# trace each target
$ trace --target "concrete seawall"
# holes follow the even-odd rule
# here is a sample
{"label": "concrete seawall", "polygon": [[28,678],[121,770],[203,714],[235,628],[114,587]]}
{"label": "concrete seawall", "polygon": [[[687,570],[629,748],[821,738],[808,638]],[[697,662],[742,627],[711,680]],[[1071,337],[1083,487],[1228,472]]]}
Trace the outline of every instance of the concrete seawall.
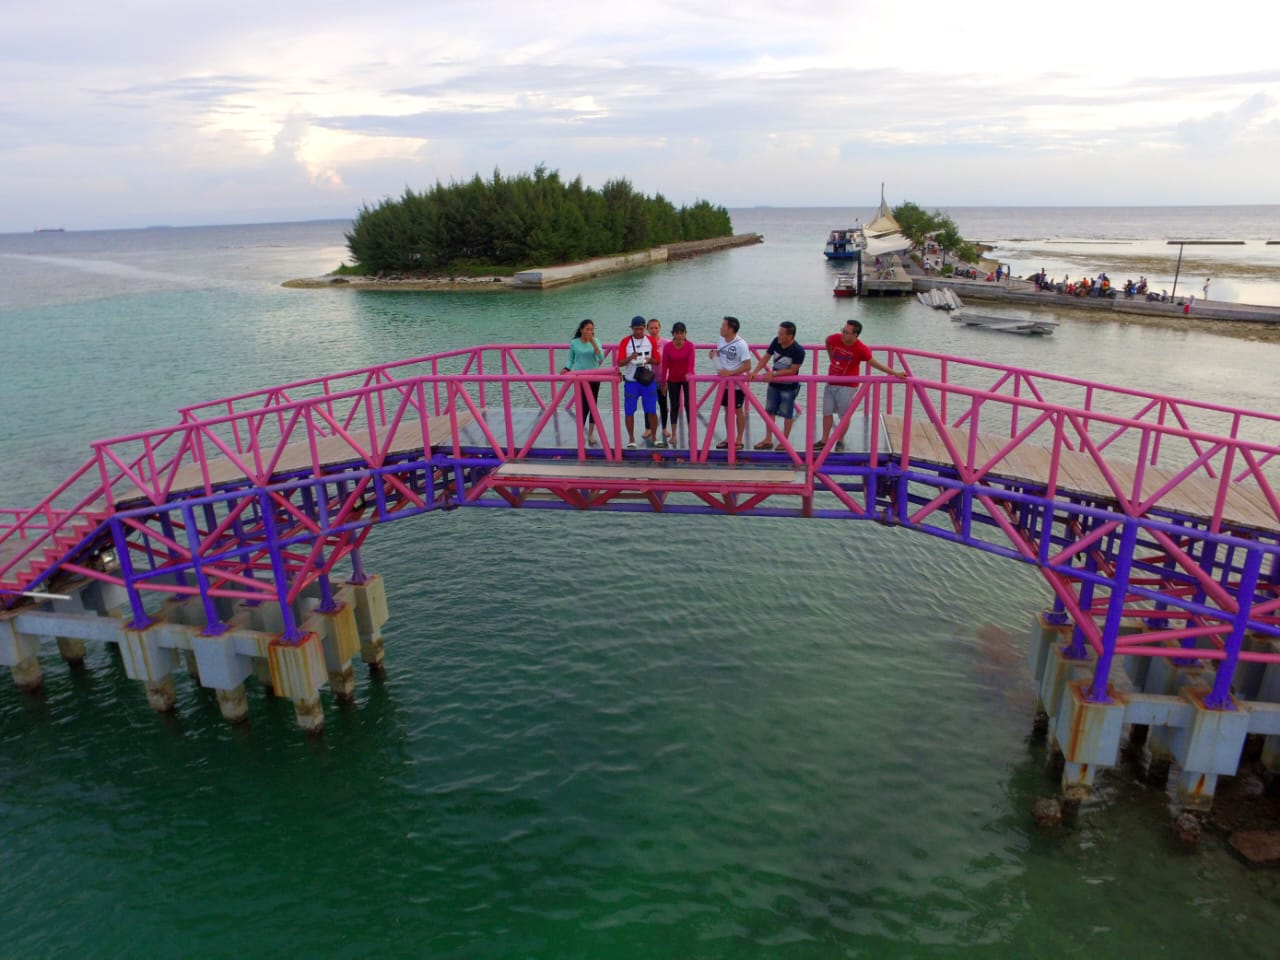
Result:
{"label": "concrete seawall", "polygon": [[725,249],[764,242],[762,235],[751,233],[664,246],[629,254],[594,259],[580,263],[533,269],[515,273],[510,286],[519,289],[543,289],[614,273],[650,266],[665,262],[686,259]]}

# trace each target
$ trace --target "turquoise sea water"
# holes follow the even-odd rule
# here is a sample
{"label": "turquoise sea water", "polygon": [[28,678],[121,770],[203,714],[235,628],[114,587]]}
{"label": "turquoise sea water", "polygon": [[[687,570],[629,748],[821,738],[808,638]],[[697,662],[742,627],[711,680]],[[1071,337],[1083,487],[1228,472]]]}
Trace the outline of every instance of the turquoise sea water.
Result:
{"label": "turquoise sea water", "polygon": [[[387,677],[360,677],[355,706],[328,704],[325,736],[311,741],[296,731],[291,706],[252,692],[248,728],[225,726],[213,697],[180,677],[178,713],[156,718],[112,651],[92,650],[86,671],[70,673],[51,652],[39,697],[0,684],[0,875],[7,879],[3,956],[272,955],[486,957],[1191,957],[1222,948],[1239,957],[1271,957],[1280,916],[1280,879],[1239,865],[1214,836],[1193,854],[1171,846],[1166,796],[1113,771],[1074,829],[1040,834],[1028,814],[1036,797],[1053,794],[1041,747],[1028,740],[1032,703],[1023,653],[1030,618],[1049,598],[1033,570],[873,523],[460,511],[382,527],[370,540],[365,564],[388,580]],[[30,504],[87,457],[89,439],[170,423],[177,406],[271,383],[478,342],[563,342],[586,315],[616,339],[633,313],[687,321],[696,337],[710,337],[721,314],[738,314],[750,341],[766,340],[784,318],[810,343],[857,315],[869,342],[923,347],[1274,411],[1279,348],[1189,332],[1093,323],[1067,315],[1046,341],[958,329],[911,300],[835,301],[820,246],[827,229],[871,211],[734,210],[735,228],[763,232],[763,245],[545,293],[466,295],[282,290],[279,280],[328,271],[343,257],[341,223],[0,237],[0,326],[7,362],[0,383],[0,506]],[[1079,242],[1105,267],[1109,238],[1124,237],[1163,256],[1169,212],[1040,212],[954,211],[964,232],[1040,252]],[[1180,231],[1265,238],[1277,208],[1175,210]],[[1254,243],[1213,274],[1266,303],[1280,271]]]}

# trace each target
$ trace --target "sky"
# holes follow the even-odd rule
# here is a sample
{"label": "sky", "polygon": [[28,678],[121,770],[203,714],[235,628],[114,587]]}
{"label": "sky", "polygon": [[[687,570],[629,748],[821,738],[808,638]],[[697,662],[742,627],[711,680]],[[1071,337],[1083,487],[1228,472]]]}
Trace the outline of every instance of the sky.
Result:
{"label": "sky", "polygon": [[980,205],[1172,205],[1280,203],[1280,53],[1256,6],[1080,0],[1067,6],[1002,4],[657,0],[636,3],[451,0],[166,2],[46,0],[9,11],[0,44],[0,232],[300,220],[354,216],[363,205],[479,174],[530,172],[537,163],[596,188],[616,177],[679,204],[870,207],[878,202],[881,181],[891,204],[910,199],[927,208]]}

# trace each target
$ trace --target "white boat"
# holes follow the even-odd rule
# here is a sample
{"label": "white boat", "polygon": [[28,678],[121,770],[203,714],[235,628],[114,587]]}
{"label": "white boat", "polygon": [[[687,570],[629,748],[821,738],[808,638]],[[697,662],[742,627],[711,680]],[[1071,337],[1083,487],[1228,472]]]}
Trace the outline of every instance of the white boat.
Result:
{"label": "white boat", "polygon": [[867,240],[860,226],[850,228],[830,230],[829,237],[824,249],[824,255],[828,260],[845,261],[856,261],[860,258],[867,245]]}
{"label": "white boat", "polygon": [[839,273],[836,277],[833,293],[835,297],[853,297],[857,295],[857,279],[856,275],[848,273]]}
{"label": "white boat", "polygon": [[953,312],[950,319],[968,326],[979,327],[989,330],[1026,335],[1051,335],[1059,323],[1052,321],[993,314],[977,313],[967,310]]}

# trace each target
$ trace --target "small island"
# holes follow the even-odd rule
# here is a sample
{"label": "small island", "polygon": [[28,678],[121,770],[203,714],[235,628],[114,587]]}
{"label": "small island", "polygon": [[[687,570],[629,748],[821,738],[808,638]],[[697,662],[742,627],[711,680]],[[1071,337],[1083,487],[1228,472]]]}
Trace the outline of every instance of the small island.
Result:
{"label": "small island", "polygon": [[584,186],[580,176],[567,183],[540,164],[532,173],[505,179],[497,170],[487,182],[477,175],[465,183],[440,184],[421,194],[408,188],[399,200],[387,198],[375,207],[364,205],[346,236],[352,262],[321,278],[287,281],[285,287],[346,287],[358,289],[480,290],[537,289],[763,241],[758,234],[734,235],[728,211],[704,200],[678,208],[660,194],[649,197],[636,193],[626,179],[609,180],[600,190]]}

